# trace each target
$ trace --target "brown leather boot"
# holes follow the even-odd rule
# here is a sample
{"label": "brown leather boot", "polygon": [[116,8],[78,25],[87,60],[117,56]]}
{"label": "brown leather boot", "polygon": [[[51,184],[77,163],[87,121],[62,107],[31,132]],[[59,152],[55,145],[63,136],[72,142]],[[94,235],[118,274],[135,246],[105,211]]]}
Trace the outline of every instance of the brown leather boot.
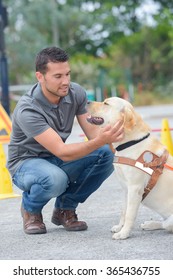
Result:
{"label": "brown leather boot", "polygon": [[67,210],[57,209],[55,208],[53,212],[52,218],[51,221],[53,223],[56,225],[63,225],[66,230],[69,231],[80,231],[85,230],[88,228],[87,224],[83,221],[78,221],[77,215],[76,214],[74,210]]}
{"label": "brown leather boot", "polygon": [[23,224],[24,232],[27,234],[43,234],[47,232],[45,225],[43,222],[42,213],[32,214],[28,212],[23,208],[21,206],[21,212],[23,219]]}

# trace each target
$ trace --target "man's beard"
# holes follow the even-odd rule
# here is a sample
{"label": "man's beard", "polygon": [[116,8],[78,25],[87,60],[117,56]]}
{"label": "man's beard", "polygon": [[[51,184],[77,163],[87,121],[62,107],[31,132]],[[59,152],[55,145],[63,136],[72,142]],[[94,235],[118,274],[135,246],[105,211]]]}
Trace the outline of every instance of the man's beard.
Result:
{"label": "man's beard", "polygon": [[69,87],[65,93],[64,95],[64,93],[62,94],[58,92],[53,91],[46,86],[46,90],[51,94],[56,97],[62,97],[68,95],[68,91]]}

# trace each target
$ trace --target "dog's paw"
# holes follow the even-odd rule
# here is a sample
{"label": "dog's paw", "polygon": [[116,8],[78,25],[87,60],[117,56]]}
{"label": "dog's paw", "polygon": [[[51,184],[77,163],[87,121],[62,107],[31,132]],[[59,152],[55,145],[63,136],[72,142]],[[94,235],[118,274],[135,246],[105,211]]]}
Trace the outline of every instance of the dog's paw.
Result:
{"label": "dog's paw", "polygon": [[112,237],[112,239],[116,240],[121,239],[127,239],[129,237],[129,233],[120,231],[120,232],[115,233]]}
{"label": "dog's paw", "polygon": [[144,230],[150,230],[151,222],[149,221],[145,221],[145,222],[141,224],[141,228]]}
{"label": "dog's paw", "polygon": [[141,228],[144,230],[153,230],[162,229],[163,227],[162,226],[162,222],[158,221],[154,221],[150,220],[152,221],[145,221],[142,225],[141,223]]}
{"label": "dog's paw", "polygon": [[115,233],[120,231],[122,227],[123,226],[117,225],[116,225],[111,228],[111,232]]}

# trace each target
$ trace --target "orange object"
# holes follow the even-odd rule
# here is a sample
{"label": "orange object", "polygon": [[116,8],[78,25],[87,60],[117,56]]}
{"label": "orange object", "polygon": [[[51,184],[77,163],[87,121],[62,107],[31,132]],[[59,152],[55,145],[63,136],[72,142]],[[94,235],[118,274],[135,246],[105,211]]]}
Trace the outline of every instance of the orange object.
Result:
{"label": "orange object", "polygon": [[173,171],[173,166],[167,165],[169,164],[164,164],[165,167]]}

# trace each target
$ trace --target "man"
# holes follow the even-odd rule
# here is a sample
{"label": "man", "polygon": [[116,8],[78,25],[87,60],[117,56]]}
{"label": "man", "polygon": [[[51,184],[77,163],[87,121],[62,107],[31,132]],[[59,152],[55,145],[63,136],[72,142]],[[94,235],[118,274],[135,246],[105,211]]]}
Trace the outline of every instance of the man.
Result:
{"label": "man", "polygon": [[[93,192],[97,190],[102,183],[113,171],[113,154],[108,144],[113,142],[122,140],[123,136],[123,132],[122,123],[117,123],[113,128],[109,126],[103,129],[94,128],[86,121],[87,115],[86,105],[87,101],[85,91],[80,85],[70,82],[70,66],[68,60],[68,54],[62,49],[55,47],[46,48],[39,52],[36,58],[36,77],[38,81],[26,95],[22,96],[15,109],[13,114],[11,140],[9,145],[8,160],[8,168],[11,174],[14,184],[23,191],[21,211],[23,219],[23,225],[25,233],[30,234],[39,234],[46,233],[46,227],[43,221],[42,210],[51,198],[56,198],[55,205],[51,221],[57,225],[63,225],[66,230],[72,231],[87,230],[87,224],[83,221],[78,221],[76,210],[78,204],[84,202]],[[66,144],[65,142],[71,132],[75,115],[84,132],[89,140],[87,142]]]}

